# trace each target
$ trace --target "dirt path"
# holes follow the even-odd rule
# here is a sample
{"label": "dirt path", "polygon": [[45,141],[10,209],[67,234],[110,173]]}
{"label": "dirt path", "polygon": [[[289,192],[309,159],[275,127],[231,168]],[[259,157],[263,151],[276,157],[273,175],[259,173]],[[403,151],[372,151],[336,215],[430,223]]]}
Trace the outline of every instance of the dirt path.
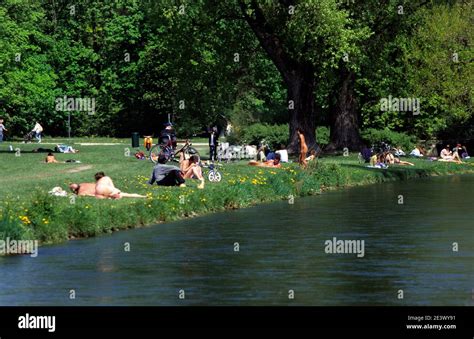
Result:
{"label": "dirt path", "polygon": [[82,166],[81,166],[65,171],[65,173],[75,173],[87,170],[92,168],[92,166],[90,165],[84,165]]}
{"label": "dirt path", "polygon": [[[93,168],[93,166],[91,165],[84,165],[69,169],[63,169],[59,171],[55,172],[44,173],[33,175],[16,177],[15,180],[33,179],[43,179],[53,177],[58,177],[62,174],[78,173]],[[0,177],[0,182],[4,181],[8,181],[12,179],[10,178],[4,178]]]}

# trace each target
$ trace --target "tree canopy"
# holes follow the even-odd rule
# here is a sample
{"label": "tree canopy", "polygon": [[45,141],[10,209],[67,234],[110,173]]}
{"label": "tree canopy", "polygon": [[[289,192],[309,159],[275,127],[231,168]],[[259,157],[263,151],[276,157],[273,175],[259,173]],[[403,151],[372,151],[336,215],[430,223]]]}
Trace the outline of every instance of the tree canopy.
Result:
{"label": "tree canopy", "polygon": [[[181,136],[193,135],[212,125],[223,127],[230,122],[238,130],[255,123],[288,124],[290,150],[296,147],[295,129],[302,128],[310,146],[315,146],[317,126],[330,126],[331,140],[328,149],[357,148],[361,145],[360,129],[374,128],[405,132],[420,138],[473,136],[473,4],[469,1],[417,1],[255,0],[197,0],[193,1],[155,0],[121,0],[109,1],[87,0],[70,3],[59,1],[0,0],[0,116],[5,118],[10,130],[17,136],[32,128],[35,121],[41,121],[48,135],[67,135],[69,113],[73,135],[93,135],[128,136],[132,132],[157,133],[170,115]],[[55,102],[62,98],[95,98],[95,112],[57,110]],[[417,99],[420,105],[419,112],[381,109],[381,101],[388,98]]]}

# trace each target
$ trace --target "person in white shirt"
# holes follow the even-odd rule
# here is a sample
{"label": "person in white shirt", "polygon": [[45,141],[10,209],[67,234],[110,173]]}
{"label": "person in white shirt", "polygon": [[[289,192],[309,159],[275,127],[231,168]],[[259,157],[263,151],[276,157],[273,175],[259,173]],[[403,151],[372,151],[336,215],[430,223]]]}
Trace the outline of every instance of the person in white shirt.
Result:
{"label": "person in white shirt", "polygon": [[405,156],[406,154],[401,148],[399,145],[398,147],[395,147],[394,151],[395,151],[394,155],[398,157],[402,156]]}
{"label": "person in white shirt", "polygon": [[415,147],[410,153],[411,156],[419,157],[423,157],[423,156],[422,152],[421,152],[419,147]]}
{"label": "person in white shirt", "polygon": [[288,161],[288,152],[283,144],[280,145],[280,150],[278,150],[274,153],[280,154],[281,162],[287,163]]}
{"label": "person in white shirt", "polygon": [[32,131],[35,132],[35,136],[38,141],[38,143],[41,143],[41,135],[43,131],[43,127],[38,123],[40,122],[36,122],[36,123]]}
{"label": "person in white shirt", "polygon": [[4,131],[8,131],[3,124],[4,120],[2,119],[0,119],[0,143],[3,142],[3,133]]}

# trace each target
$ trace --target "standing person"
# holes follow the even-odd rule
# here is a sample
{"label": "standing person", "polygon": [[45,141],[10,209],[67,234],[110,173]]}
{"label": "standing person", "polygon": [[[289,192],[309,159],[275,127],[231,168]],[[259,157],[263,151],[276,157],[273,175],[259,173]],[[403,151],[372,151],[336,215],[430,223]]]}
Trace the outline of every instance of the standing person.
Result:
{"label": "standing person", "polygon": [[153,169],[153,171],[150,179],[147,184],[153,185],[156,182],[157,185],[166,186],[176,186],[185,187],[185,181],[181,173],[180,168],[172,165],[166,165],[167,160],[165,154],[161,154],[158,158],[158,162]]}
{"label": "standing person", "polygon": [[210,156],[210,160],[213,161],[217,160],[217,156],[218,138],[217,127],[213,127],[210,131],[209,136],[209,142]]}
{"label": "standing person", "polygon": [[36,122],[34,127],[32,131],[35,132],[35,137],[38,141],[38,143],[41,143],[41,135],[43,131],[43,127],[41,126],[39,122]]}
{"label": "standing person", "polygon": [[306,155],[308,151],[308,148],[306,143],[305,140],[304,134],[303,134],[301,129],[299,127],[296,131],[298,136],[300,148],[299,161],[298,159],[299,164],[303,166],[303,168],[306,168],[307,164]]}
{"label": "standing person", "polygon": [[169,122],[166,122],[168,123],[164,123],[165,127],[160,133],[160,143],[167,145],[167,144],[172,145],[173,149],[175,149],[177,144],[177,139],[175,131],[173,127],[173,124]]}
{"label": "standing person", "polygon": [[8,133],[8,131],[3,124],[4,120],[2,119],[0,119],[0,143],[4,142],[3,141],[3,131],[7,131]]}

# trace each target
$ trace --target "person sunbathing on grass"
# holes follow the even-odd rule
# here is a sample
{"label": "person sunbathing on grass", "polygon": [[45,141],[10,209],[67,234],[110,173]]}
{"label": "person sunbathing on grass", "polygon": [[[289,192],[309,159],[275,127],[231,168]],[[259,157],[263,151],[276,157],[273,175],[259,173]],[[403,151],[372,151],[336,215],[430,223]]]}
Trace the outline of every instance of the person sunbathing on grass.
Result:
{"label": "person sunbathing on grass", "polygon": [[45,159],[45,162],[48,163],[59,163],[59,161],[57,161],[54,155],[50,152],[49,152]]}
{"label": "person sunbathing on grass", "polygon": [[79,184],[73,183],[69,185],[69,186],[73,193],[79,196],[96,196],[96,184],[94,183],[81,183]]}
{"label": "person sunbathing on grass", "polygon": [[279,153],[275,153],[275,158],[262,163],[257,161],[251,161],[247,164],[251,166],[268,167],[273,167],[280,168],[281,166],[281,157]]}
{"label": "person sunbathing on grass", "polygon": [[405,165],[414,166],[414,164],[410,162],[406,161],[403,161],[396,157],[391,153],[387,153],[385,157],[385,163],[388,164],[392,164]]}
{"label": "person sunbathing on grass", "polygon": [[184,159],[184,155],[183,152],[180,152],[180,169],[183,174],[183,179],[194,178],[200,180],[200,184],[196,187],[203,190],[205,181],[202,173],[202,169],[199,164],[199,159],[197,155],[192,155],[188,160]]}
{"label": "person sunbathing on grass", "polygon": [[315,150],[311,150],[310,155],[305,159],[307,162],[312,161],[315,159],[316,159],[316,152]]}
{"label": "person sunbathing on grass", "polygon": [[122,192],[114,186],[112,179],[110,177],[106,176],[104,172],[99,172],[95,174],[96,183],[95,190],[95,194],[96,198],[101,199],[111,198],[112,199],[121,199],[122,197],[141,198],[146,198],[146,196],[141,195],[137,194],[133,194]]}
{"label": "person sunbathing on grass", "polygon": [[80,151],[76,149],[68,145],[62,144],[57,144],[55,148],[56,151],[62,153],[77,153]]}

